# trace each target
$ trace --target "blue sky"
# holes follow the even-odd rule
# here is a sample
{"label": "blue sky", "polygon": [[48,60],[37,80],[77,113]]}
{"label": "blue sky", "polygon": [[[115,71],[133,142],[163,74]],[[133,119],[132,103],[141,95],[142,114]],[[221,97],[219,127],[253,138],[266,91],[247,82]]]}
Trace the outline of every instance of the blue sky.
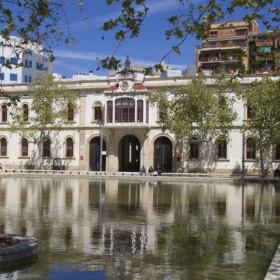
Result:
{"label": "blue sky", "polygon": [[[105,34],[99,30],[103,22],[113,17],[117,16],[120,10],[120,5],[117,3],[111,6],[107,6],[104,0],[85,0],[85,9],[84,14],[89,20],[88,24],[83,21],[81,16],[75,8],[69,15],[70,27],[72,33],[77,42],[66,45],[62,44],[53,49],[56,59],[54,63],[54,72],[59,73],[64,76],[70,77],[77,72],[87,73],[92,69],[96,75],[107,75],[107,70],[102,70],[96,71],[97,67],[96,57],[104,58],[113,54],[117,46],[117,41],[114,41],[114,32],[106,32]],[[164,34],[165,30],[169,28],[166,18],[174,14],[178,8],[178,0],[152,0],[148,1],[150,9],[147,17],[141,31],[139,38],[133,39],[127,39],[117,51],[116,57],[125,60],[126,56],[128,55],[133,65],[150,66],[160,62],[162,58],[170,49],[172,45],[170,41],[166,41]],[[181,48],[181,55],[175,54],[170,55],[165,61],[167,64],[172,66],[176,69],[186,69],[187,64],[194,65],[195,45],[202,43],[190,37]],[[105,40],[101,40],[102,36],[104,36]]]}
{"label": "blue sky", "polygon": [[[83,22],[82,17],[76,9],[70,7],[67,14],[70,22],[70,29],[77,42],[66,45],[61,44],[53,49],[56,59],[54,62],[54,72],[59,73],[63,76],[70,77],[77,72],[87,73],[92,69],[96,75],[108,75],[107,70],[102,69],[97,72],[97,56],[101,59],[113,55],[118,43],[114,39],[114,32],[108,32],[104,33],[99,30],[103,22],[111,18],[115,18],[120,13],[120,3],[115,3],[111,6],[107,6],[105,0],[84,0],[85,6],[84,16],[88,17],[89,23]],[[125,60],[128,54],[132,65],[151,66],[160,62],[164,55],[171,49],[172,41],[166,41],[164,34],[165,30],[171,27],[166,20],[167,17],[175,14],[178,9],[178,0],[147,0],[147,4],[150,9],[148,15],[142,28],[139,38],[133,39],[127,39],[118,50],[115,56],[119,59]],[[169,65],[176,69],[186,69],[188,64],[194,65],[195,53],[195,46],[202,43],[191,37],[190,36],[181,47],[181,55],[174,53],[164,60]],[[243,14],[238,11],[235,16],[241,18]],[[196,4],[203,4],[203,0],[196,0]],[[104,40],[101,39],[104,35]]]}

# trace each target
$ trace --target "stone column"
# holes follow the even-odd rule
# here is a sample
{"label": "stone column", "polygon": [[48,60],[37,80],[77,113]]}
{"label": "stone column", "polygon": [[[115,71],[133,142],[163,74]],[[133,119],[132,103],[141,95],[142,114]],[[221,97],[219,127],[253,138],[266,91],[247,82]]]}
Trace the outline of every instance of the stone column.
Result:
{"label": "stone column", "polygon": [[80,122],[79,127],[80,125],[79,140],[79,170],[83,171],[88,170],[89,162],[88,154],[87,156],[85,153],[86,149],[85,148],[86,144],[86,140],[85,131],[83,128],[85,127],[86,113],[86,94],[80,94]]}

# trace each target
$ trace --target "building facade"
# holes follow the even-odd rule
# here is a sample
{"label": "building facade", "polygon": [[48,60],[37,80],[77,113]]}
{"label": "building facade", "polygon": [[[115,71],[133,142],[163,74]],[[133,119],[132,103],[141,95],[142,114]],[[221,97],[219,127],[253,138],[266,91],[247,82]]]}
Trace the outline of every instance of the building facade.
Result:
{"label": "building facade", "polygon": [[[240,70],[244,70],[258,74],[278,72],[278,67],[276,61],[279,55],[280,39],[279,32],[270,32],[260,33],[259,25],[256,21],[248,22],[241,20],[226,20],[228,21],[212,24],[207,36],[202,42],[202,46],[196,46],[195,57],[195,61],[196,71],[209,76],[223,72],[227,74],[238,74]],[[242,57],[242,62],[237,58]]]}
{"label": "building facade", "polygon": [[[75,75],[70,79],[61,78],[58,82],[79,95],[79,113],[60,131],[52,135],[44,144],[44,168],[52,168],[53,158],[61,158],[67,170],[93,171],[138,172],[141,166],[157,168],[161,164],[163,172],[195,172],[238,173],[242,171],[243,162],[247,173],[260,173],[260,160],[254,145],[253,137],[241,133],[242,124],[250,119],[250,110],[242,100],[238,100],[234,106],[238,116],[229,135],[218,135],[212,139],[201,139],[196,135],[192,135],[188,138],[179,141],[174,135],[162,131],[159,122],[159,110],[155,104],[149,104],[149,93],[164,88],[168,93],[168,98],[174,98],[174,89],[179,86],[187,84],[191,78],[181,74],[172,72],[172,75],[164,75],[144,76],[142,67],[136,66],[131,66],[129,71],[121,71],[112,73],[108,76],[97,76],[92,73],[88,75]],[[0,162],[6,168],[36,168],[38,151],[36,146],[20,135],[9,131],[9,108],[5,105],[5,100],[1,98],[0,103]],[[7,94],[20,96],[22,110],[28,120],[28,109],[32,102],[32,93],[28,91],[27,84],[6,84],[2,87]],[[276,168],[280,160],[280,147],[271,147],[267,152],[270,156],[266,157],[266,169],[271,170]],[[242,83],[250,83],[256,79],[262,79],[261,75],[252,75],[243,77]],[[213,85],[214,79],[208,76],[206,84]]]}
{"label": "building facade", "polygon": [[[1,35],[0,38],[0,81],[2,84],[19,83],[31,83],[33,79],[37,73],[46,74],[51,74],[53,71],[53,64],[50,60],[48,56],[45,55],[43,51],[43,47],[39,45],[30,43],[28,44],[22,44],[22,40],[18,37],[14,36],[10,36],[10,40],[6,41]],[[9,64],[10,68],[5,66],[5,62]]]}

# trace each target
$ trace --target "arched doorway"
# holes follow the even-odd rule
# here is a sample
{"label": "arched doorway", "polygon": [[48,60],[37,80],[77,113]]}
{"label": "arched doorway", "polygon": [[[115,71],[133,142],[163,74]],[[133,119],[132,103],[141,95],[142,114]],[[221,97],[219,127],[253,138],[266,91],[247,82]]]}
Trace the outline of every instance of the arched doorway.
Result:
{"label": "arched doorway", "polygon": [[159,137],[154,143],[154,167],[157,168],[159,164],[160,165],[161,165],[163,173],[164,172],[172,172],[172,142],[166,137]]}
{"label": "arched doorway", "polygon": [[[89,144],[89,169],[92,171],[100,171],[100,137],[96,137],[92,139]],[[102,150],[102,171],[105,171],[106,161],[106,143],[103,139]]]}
{"label": "arched doorway", "polygon": [[136,137],[132,135],[127,135],[121,139],[119,146],[119,171],[131,171],[138,172],[140,169],[140,143],[137,137]]}

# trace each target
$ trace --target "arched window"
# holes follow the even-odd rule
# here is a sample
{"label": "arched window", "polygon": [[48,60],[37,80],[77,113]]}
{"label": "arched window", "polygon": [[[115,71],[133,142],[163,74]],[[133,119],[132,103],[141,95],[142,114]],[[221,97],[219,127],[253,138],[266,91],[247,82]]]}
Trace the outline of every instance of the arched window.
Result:
{"label": "arched window", "polygon": [[51,156],[50,149],[51,143],[49,138],[48,138],[44,140],[43,147],[43,157],[49,157]]}
{"label": "arched window", "polygon": [[219,138],[217,141],[217,159],[227,159],[227,140],[224,138]]}
{"label": "arched window", "polygon": [[28,156],[28,140],[26,138],[22,138],[21,143],[21,156],[23,157]]}
{"label": "arched window", "polygon": [[68,104],[67,108],[68,112],[67,110],[68,114],[68,121],[74,121],[74,110],[72,104]]}
{"label": "arched window", "polygon": [[198,159],[199,157],[199,147],[198,138],[194,137],[192,137],[190,141],[190,145],[189,156],[190,159]]}
{"label": "arched window", "polygon": [[101,121],[102,119],[102,106],[100,102],[96,102],[95,104],[94,102],[93,109],[93,121]]}
{"label": "arched window", "polygon": [[135,122],[135,100],[131,98],[120,98],[116,100],[115,105],[115,122]]}
{"label": "arched window", "polygon": [[7,122],[7,105],[2,105],[1,110],[2,108],[2,122]]}
{"label": "arched window", "polygon": [[256,144],[253,138],[248,138],[246,141],[246,159],[251,159],[251,160],[256,158]]}
{"label": "arched window", "polygon": [[69,137],[69,138],[66,139],[66,157],[73,157],[73,145],[74,147],[73,139]]}
{"label": "arched window", "polygon": [[143,100],[138,100],[137,103],[137,122],[143,122]]}
{"label": "arched window", "polygon": [[28,122],[29,118],[29,109],[27,104],[24,104],[22,108],[23,110],[23,120],[24,122]]}
{"label": "arched window", "polygon": [[6,138],[2,137],[0,141],[1,147],[0,146],[1,152],[1,156],[7,156],[7,142]]}
{"label": "arched window", "polygon": [[113,102],[111,101],[107,101],[107,123],[112,123],[113,119]]}

